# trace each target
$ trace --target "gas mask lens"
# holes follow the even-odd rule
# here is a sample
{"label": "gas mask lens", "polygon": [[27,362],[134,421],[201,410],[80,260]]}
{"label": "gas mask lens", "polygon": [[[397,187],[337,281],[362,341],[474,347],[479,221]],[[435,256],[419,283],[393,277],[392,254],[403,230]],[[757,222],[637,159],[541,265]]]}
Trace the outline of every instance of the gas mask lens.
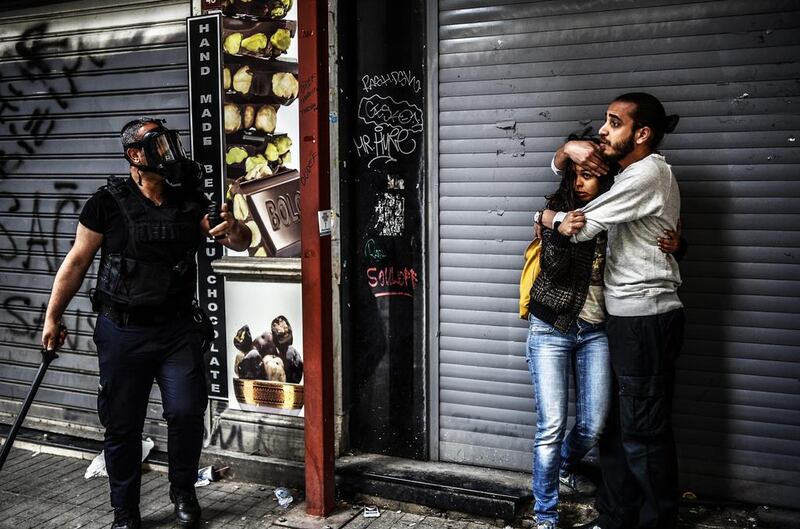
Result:
{"label": "gas mask lens", "polygon": [[169,142],[167,138],[163,133],[153,139],[153,147],[158,161],[167,162],[171,162],[175,160],[175,157],[173,153]]}
{"label": "gas mask lens", "polygon": [[154,157],[154,161],[159,164],[169,164],[186,158],[178,133],[173,131],[158,131],[150,140],[150,144]]}
{"label": "gas mask lens", "polygon": [[178,158],[188,158],[181,142],[180,136],[177,132],[173,132],[174,140],[175,147],[179,155]]}

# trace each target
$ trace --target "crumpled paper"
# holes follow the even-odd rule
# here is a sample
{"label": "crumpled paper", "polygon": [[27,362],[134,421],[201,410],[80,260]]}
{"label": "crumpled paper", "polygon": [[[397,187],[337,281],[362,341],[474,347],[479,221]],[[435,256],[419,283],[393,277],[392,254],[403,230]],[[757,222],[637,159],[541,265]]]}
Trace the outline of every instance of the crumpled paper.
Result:
{"label": "crumpled paper", "polygon": [[[92,460],[84,475],[84,479],[88,479],[96,477],[108,477],[103,450]],[[141,460],[144,461],[147,457],[154,446],[154,442],[148,437],[142,440],[142,455]]]}
{"label": "crumpled paper", "polygon": [[213,466],[207,466],[198,470],[198,473],[196,483],[193,485],[196,487],[201,487],[206,486],[215,480],[214,471],[215,470]]}

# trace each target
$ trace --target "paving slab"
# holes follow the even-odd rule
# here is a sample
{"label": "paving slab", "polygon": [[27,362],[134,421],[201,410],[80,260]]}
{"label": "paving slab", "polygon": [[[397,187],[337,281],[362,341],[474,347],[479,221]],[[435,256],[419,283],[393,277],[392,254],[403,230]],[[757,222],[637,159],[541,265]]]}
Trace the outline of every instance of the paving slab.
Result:
{"label": "paving slab", "polygon": [[[381,515],[377,518],[364,518],[364,505],[341,502],[335,512],[325,519],[306,515],[302,491],[291,490],[294,501],[287,509],[279,506],[272,486],[224,480],[196,489],[203,511],[202,529],[493,529],[506,527],[504,522],[494,519],[484,519],[462,513],[444,512],[422,506],[367,496],[356,500],[379,506]],[[113,511],[109,504],[109,486],[106,478],[84,479],[83,475],[91,459],[14,448],[0,475],[0,529],[109,529],[113,519]],[[767,510],[752,506],[714,505],[699,503],[682,505],[680,529],[759,529],[763,527],[794,528],[786,522],[793,514],[782,514],[778,523],[759,525]],[[147,463],[142,477],[141,508],[144,529],[179,529],[174,517],[173,506],[168,497],[169,484],[165,467]],[[562,509],[564,529],[588,520],[592,513],[591,503],[588,499],[564,498]],[[529,513],[514,520],[513,528],[529,528],[535,526]]]}
{"label": "paving slab", "polygon": [[330,515],[324,518],[310,516],[306,514],[305,502],[299,504],[289,512],[277,519],[273,524],[277,527],[292,529],[341,529],[347,527],[349,523],[360,513],[348,507],[341,507],[337,509]]}

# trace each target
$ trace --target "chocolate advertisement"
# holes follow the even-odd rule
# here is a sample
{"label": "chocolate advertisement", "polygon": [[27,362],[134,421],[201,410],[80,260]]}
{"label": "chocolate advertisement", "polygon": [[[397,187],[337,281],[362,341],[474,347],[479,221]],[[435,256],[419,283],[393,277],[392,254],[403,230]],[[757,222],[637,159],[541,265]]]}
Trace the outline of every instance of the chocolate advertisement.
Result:
{"label": "chocolate advertisement", "polygon": [[227,285],[228,294],[239,301],[227,307],[227,335],[230,341],[226,345],[228,361],[227,370],[230,375],[228,381],[229,407],[245,411],[302,416],[304,407],[301,283],[252,283],[229,281]]}
{"label": "chocolate advertisement", "polygon": [[[187,39],[191,141],[193,159],[202,165],[205,173],[201,183],[202,192],[215,203],[221,203],[224,197],[224,160],[222,154],[224,146],[222,108],[223,96],[220,85],[221,69],[220,53],[222,29],[221,17],[218,13],[187,18]],[[214,328],[215,336],[205,360],[206,364],[208,396],[212,399],[228,400],[227,394],[224,345],[226,341],[225,328],[225,294],[222,278],[214,273],[211,262],[222,257],[223,253],[222,247],[211,238],[205,238],[198,253],[198,302],[209,316]]]}
{"label": "chocolate advertisement", "polygon": [[222,88],[224,93],[223,116],[225,139],[224,155],[225,173],[225,199],[233,210],[235,217],[248,225],[253,236],[248,249],[243,252],[228,251],[228,255],[267,257],[300,257],[299,178],[295,163],[299,156],[297,140],[299,127],[298,94],[297,32],[296,9],[292,0],[219,0],[214,7],[222,12]]}

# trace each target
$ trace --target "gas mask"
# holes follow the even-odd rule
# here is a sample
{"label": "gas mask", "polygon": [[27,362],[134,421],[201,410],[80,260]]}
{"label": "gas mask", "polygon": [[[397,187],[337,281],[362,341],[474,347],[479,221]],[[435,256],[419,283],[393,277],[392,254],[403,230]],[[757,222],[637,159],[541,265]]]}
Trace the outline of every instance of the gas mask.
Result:
{"label": "gas mask", "polygon": [[[163,126],[163,120],[152,119],[153,123],[157,124],[157,128],[148,131],[140,140],[122,145],[126,149],[125,156],[134,167],[161,175],[167,184],[173,187],[183,186],[191,188],[198,187],[203,174],[203,169],[201,165],[187,157],[178,133]],[[141,148],[145,154],[147,165],[133,163],[127,154],[127,148]]]}

